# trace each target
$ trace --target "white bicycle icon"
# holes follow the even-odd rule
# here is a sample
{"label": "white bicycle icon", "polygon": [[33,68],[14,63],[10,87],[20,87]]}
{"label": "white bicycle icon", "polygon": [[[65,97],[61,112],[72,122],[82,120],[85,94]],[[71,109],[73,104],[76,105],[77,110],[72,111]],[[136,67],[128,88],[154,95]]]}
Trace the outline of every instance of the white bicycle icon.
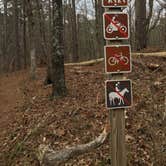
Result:
{"label": "white bicycle icon", "polygon": [[110,66],[119,65],[117,64],[122,63],[124,65],[128,65],[129,61],[128,57],[122,55],[122,51],[120,54],[115,54],[114,57],[112,57],[108,58],[108,63]]}
{"label": "white bicycle icon", "polygon": [[123,25],[117,20],[116,19],[115,21],[116,17],[115,15],[112,19],[112,22],[108,25],[106,29],[107,33],[113,33],[114,31],[118,31],[119,29],[123,32],[126,33],[127,31],[127,27]]}

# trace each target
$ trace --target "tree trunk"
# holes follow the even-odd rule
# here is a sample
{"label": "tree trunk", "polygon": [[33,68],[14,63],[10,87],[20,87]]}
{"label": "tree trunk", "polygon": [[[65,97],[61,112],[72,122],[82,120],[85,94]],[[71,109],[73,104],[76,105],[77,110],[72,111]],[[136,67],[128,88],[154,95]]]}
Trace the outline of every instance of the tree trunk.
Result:
{"label": "tree trunk", "polygon": [[102,13],[103,13],[101,5],[101,0],[95,0],[95,9],[96,21],[95,25],[96,23],[96,52],[97,52],[96,54],[97,58],[102,57],[103,57],[103,50],[104,42],[103,38],[102,25]]}
{"label": "tree trunk", "polygon": [[136,47],[137,51],[138,51],[147,47],[147,35],[146,31],[147,33],[146,24],[146,0],[136,0],[135,3],[136,19],[135,23],[136,33]]}
{"label": "tree trunk", "polygon": [[166,51],[166,11],[165,14],[165,23],[164,28],[165,26],[165,30],[164,35],[165,33],[164,37],[164,41],[165,45],[164,48]]}
{"label": "tree trunk", "polygon": [[72,47],[73,45],[72,49],[73,47],[72,52],[72,61],[74,62],[78,62],[79,58],[78,53],[78,38],[77,29],[76,14],[75,4],[75,0],[72,0]]}
{"label": "tree trunk", "polygon": [[65,77],[64,70],[64,48],[63,31],[64,27],[63,26],[63,17],[62,0],[54,0],[52,1],[53,5],[53,35],[52,42],[53,47],[52,54],[52,66],[53,82],[53,86],[52,93],[53,97],[58,97],[66,95]]}
{"label": "tree trunk", "polygon": [[24,56],[23,54],[24,58],[24,68],[28,67],[27,66],[27,62],[28,64],[27,59],[27,49],[26,34],[26,8],[25,1],[27,0],[23,0],[23,52]]}
{"label": "tree trunk", "polygon": [[33,81],[36,77],[36,54],[35,41],[34,39],[35,35],[35,31],[34,26],[35,24],[33,12],[33,3],[35,3],[31,0],[27,0],[28,14],[28,25],[29,29],[30,45],[30,55],[31,63],[30,76]]}
{"label": "tree trunk", "polygon": [[48,48],[49,52],[47,56],[47,74],[46,78],[44,82],[45,85],[50,84],[54,83],[53,82],[52,75],[52,69],[51,54],[51,40],[52,32],[51,34],[52,30],[52,15],[51,4],[51,0],[49,0],[49,50]]}
{"label": "tree trunk", "polygon": [[39,21],[39,28],[42,42],[41,40],[42,51],[43,50],[44,57],[47,57],[47,53],[48,49],[47,48],[47,44],[45,30],[45,23],[43,9],[41,2],[38,0],[36,0],[37,8],[38,17]]}
{"label": "tree trunk", "polygon": [[7,46],[7,0],[4,0],[4,33],[3,48],[3,59],[1,60],[3,60],[2,64],[3,62],[2,69],[5,70],[6,70],[6,64],[5,66],[6,62],[6,58]]}
{"label": "tree trunk", "polygon": [[18,10],[18,0],[14,0],[14,12],[15,10],[14,15],[15,30],[15,69],[17,70],[21,69],[21,59],[20,55],[19,42],[19,25]]}

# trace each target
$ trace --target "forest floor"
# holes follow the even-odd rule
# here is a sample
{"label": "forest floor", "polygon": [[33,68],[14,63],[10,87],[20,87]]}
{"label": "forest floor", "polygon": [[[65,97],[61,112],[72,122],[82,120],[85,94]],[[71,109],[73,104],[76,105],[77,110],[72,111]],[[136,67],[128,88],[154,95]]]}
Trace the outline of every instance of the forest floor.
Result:
{"label": "forest floor", "polygon": [[[38,68],[37,73],[37,79],[34,81],[30,81],[28,71],[22,71],[0,76],[0,166],[39,166],[36,156],[36,150],[40,144],[48,144],[58,150],[71,145],[87,143],[100,134],[108,117],[108,112],[105,108],[105,101],[104,82],[106,79],[104,72],[104,62],[89,66],[66,66],[66,81],[68,92],[67,97],[52,100],[50,96],[51,92],[51,85],[45,86],[43,83],[46,76],[46,68]],[[133,64],[133,72],[125,76],[133,81],[133,90],[134,102],[132,108],[126,110],[126,140],[127,158],[128,166],[166,166],[166,58],[162,57],[142,57],[133,58],[137,61]],[[103,146],[88,153],[68,161],[64,166],[105,166],[110,165],[109,153],[110,151],[108,139]]]}

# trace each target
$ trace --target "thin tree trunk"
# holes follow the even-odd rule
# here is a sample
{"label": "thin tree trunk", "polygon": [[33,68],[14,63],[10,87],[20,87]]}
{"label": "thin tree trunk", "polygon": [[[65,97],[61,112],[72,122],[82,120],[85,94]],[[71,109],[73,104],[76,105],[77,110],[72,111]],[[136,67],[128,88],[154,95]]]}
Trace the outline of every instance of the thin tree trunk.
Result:
{"label": "thin tree trunk", "polygon": [[147,47],[147,35],[146,31],[147,33],[146,29],[147,31],[146,26],[146,0],[136,0],[135,2],[136,18],[135,26],[136,28],[136,48],[138,51]]}
{"label": "thin tree trunk", "polygon": [[14,0],[14,12],[15,10],[14,15],[15,13],[14,17],[15,29],[15,66],[16,70],[22,69],[21,68],[21,59],[20,54],[19,50],[20,52],[19,45],[19,27],[18,12],[18,0]]}
{"label": "thin tree trunk", "polygon": [[51,54],[51,40],[52,32],[51,34],[52,30],[52,15],[51,4],[51,0],[49,0],[49,52],[47,56],[47,74],[46,78],[44,82],[45,85],[50,84],[54,83],[53,82],[52,75],[52,69]]}
{"label": "thin tree trunk", "polygon": [[38,15],[39,22],[39,26],[42,42],[41,43],[43,51],[44,57],[47,57],[47,45],[45,31],[45,24],[44,20],[45,22],[44,17],[43,10],[41,2],[38,0],[36,0]]}
{"label": "thin tree trunk", "polygon": [[74,62],[78,62],[79,58],[78,53],[78,40],[77,29],[76,14],[75,4],[75,0],[72,0],[72,44],[73,46],[72,55],[73,53],[72,57],[73,57],[72,61]]}
{"label": "thin tree trunk", "polygon": [[23,0],[23,47],[24,61],[24,68],[28,67],[27,66],[27,62],[28,64],[27,59],[27,49],[26,34],[26,28],[27,30],[26,25],[26,8],[25,1],[27,0]]}
{"label": "thin tree trunk", "polygon": [[130,0],[129,7],[129,22],[130,26],[129,24],[130,28],[130,40],[129,38],[130,42],[131,48],[133,48],[133,44],[132,41],[133,37],[132,30],[132,5]]}
{"label": "thin tree trunk", "polygon": [[3,62],[2,69],[5,70],[6,70],[6,64],[5,66],[6,62],[6,58],[7,46],[7,0],[4,0],[4,35],[3,39],[4,37],[3,44],[3,60],[2,58]]}
{"label": "thin tree trunk", "polygon": [[101,0],[95,0],[95,7],[96,23],[96,54],[97,58],[102,57],[103,53],[103,50],[104,40],[101,39],[103,39],[102,28],[102,12],[103,14],[101,4]]}
{"label": "thin tree trunk", "polygon": [[63,23],[63,17],[62,0],[54,0],[52,1],[53,5],[53,36],[52,40],[53,44],[52,57],[52,63],[53,81],[53,86],[52,93],[53,97],[57,97],[66,95],[65,77],[64,70],[64,49],[63,30],[64,30]]}
{"label": "thin tree trunk", "polygon": [[27,0],[28,12],[28,25],[29,29],[30,45],[30,57],[31,63],[30,76],[33,81],[36,77],[36,51],[34,37],[35,37],[35,33],[34,24],[35,26],[33,11],[33,4],[32,0]]}
{"label": "thin tree trunk", "polygon": [[165,33],[164,37],[164,41],[165,45],[164,47],[166,51],[166,12],[165,14],[165,24],[164,22],[165,26],[164,24],[165,30],[164,35]]}

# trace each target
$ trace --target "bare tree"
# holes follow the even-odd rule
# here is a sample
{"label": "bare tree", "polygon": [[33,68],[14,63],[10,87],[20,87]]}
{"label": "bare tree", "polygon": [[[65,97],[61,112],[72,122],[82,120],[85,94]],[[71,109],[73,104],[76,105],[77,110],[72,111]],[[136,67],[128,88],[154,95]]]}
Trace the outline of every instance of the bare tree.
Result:
{"label": "bare tree", "polygon": [[14,16],[15,30],[15,59],[14,57],[15,61],[15,67],[17,70],[21,69],[21,61],[19,43],[19,18],[18,13],[19,15],[18,10],[18,0],[14,0]]}
{"label": "bare tree", "polygon": [[4,5],[4,29],[3,44],[3,67],[2,67],[4,71],[5,69],[5,63],[6,59],[7,45],[7,0],[5,0],[3,1]]}
{"label": "bare tree", "polygon": [[79,60],[78,51],[78,41],[77,28],[76,13],[75,0],[72,0],[72,47],[73,45],[72,49],[73,47],[72,52],[72,60],[73,62],[77,62]]}
{"label": "bare tree", "polygon": [[62,0],[54,0],[52,1],[53,7],[53,30],[52,47],[53,45],[52,54],[52,68],[53,82],[53,86],[52,93],[53,97],[57,97],[66,95],[65,75],[64,72],[64,49],[63,30],[64,30],[63,23],[63,17]]}
{"label": "bare tree", "polygon": [[147,2],[146,0],[141,0],[137,1],[137,0],[135,1],[136,19],[135,23],[136,33],[136,40],[137,50],[141,50],[142,49],[147,48],[148,38],[149,33],[155,28],[160,18],[161,12],[162,12],[165,5],[159,0],[158,1],[158,2],[160,5],[161,6],[157,13],[157,15],[155,19],[153,18],[154,4],[154,0],[150,0],[148,1],[149,12],[147,12],[146,4]]}
{"label": "bare tree", "polygon": [[49,11],[48,10],[49,25],[49,36],[48,34],[49,38],[48,40],[49,42],[49,47],[48,51],[49,49],[47,56],[47,73],[46,78],[44,82],[45,85],[53,83],[52,74],[52,69],[51,54],[51,40],[52,32],[51,34],[52,30],[52,11],[51,7],[52,5],[52,1],[50,0],[48,1],[49,5],[48,3],[49,7],[48,5]]}
{"label": "bare tree", "polygon": [[27,58],[28,57],[27,50],[27,42],[26,33],[27,29],[26,18],[26,0],[23,0],[22,4],[23,12],[23,52],[24,56],[23,54],[24,58],[24,68],[28,67],[27,66],[28,61]]}
{"label": "bare tree", "polygon": [[30,59],[31,63],[31,72],[30,70],[31,75],[31,79],[35,79],[36,77],[36,54],[35,41],[34,36],[35,38],[35,28],[34,30],[35,26],[34,13],[33,9],[34,11],[33,7],[34,5],[34,1],[30,0],[27,0],[27,6],[28,10],[27,8],[28,18],[28,27],[29,31],[30,43],[30,55],[31,61]]}
{"label": "bare tree", "polygon": [[103,53],[103,50],[104,40],[101,39],[103,39],[102,28],[102,13],[103,13],[101,5],[101,0],[95,0],[95,12],[96,20],[95,18],[96,24],[96,28],[95,26],[96,30],[96,47],[97,55],[95,56],[99,57],[97,58],[102,57]]}
{"label": "bare tree", "polygon": [[136,40],[136,46],[137,48],[135,49],[139,50],[143,49],[147,47],[147,29],[149,28],[148,25],[150,23],[150,19],[152,15],[152,12],[153,0],[149,1],[150,6],[150,10],[149,15],[147,20],[146,17],[146,0],[136,0],[135,3],[136,20],[135,23]]}

